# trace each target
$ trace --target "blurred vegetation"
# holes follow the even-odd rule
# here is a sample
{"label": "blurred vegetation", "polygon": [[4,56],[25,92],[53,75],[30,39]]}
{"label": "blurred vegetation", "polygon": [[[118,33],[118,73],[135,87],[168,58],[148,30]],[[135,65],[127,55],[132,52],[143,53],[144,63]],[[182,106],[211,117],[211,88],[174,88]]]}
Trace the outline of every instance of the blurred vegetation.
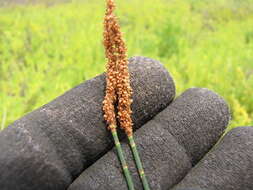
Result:
{"label": "blurred vegetation", "polygon": [[[229,129],[239,125],[253,125],[253,0],[158,0],[134,0],[118,1],[118,14],[127,44],[129,52],[129,56],[142,55],[161,60],[175,78],[178,94],[190,87],[205,87],[213,90],[220,94],[229,102],[233,116]],[[47,103],[71,88],[88,79],[97,75],[105,70],[104,66],[105,62],[102,38],[104,8],[105,4],[100,0],[85,0],[68,3],[56,4],[11,5],[0,8],[0,129],[4,127],[25,114]]]}

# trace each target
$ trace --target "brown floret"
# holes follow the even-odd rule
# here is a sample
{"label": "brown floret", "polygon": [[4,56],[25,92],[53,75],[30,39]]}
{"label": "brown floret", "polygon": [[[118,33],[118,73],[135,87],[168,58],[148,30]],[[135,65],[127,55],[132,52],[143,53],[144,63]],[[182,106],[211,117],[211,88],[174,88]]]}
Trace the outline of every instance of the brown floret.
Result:
{"label": "brown floret", "polygon": [[103,109],[105,113],[104,117],[107,122],[109,127],[116,124],[115,104],[118,103],[118,112],[117,117],[121,127],[129,136],[132,135],[132,131],[131,106],[132,100],[131,98],[132,94],[132,90],[130,84],[130,79],[129,72],[128,68],[127,51],[125,44],[122,38],[122,34],[116,17],[113,13],[115,5],[113,0],[107,0],[107,6],[105,18],[104,23],[104,42],[106,57],[108,59],[107,66],[107,77],[106,82],[107,82],[105,99],[103,103]]}
{"label": "brown floret", "polygon": [[113,38],[111,29],[111,25],[113,21],[112,17],[112,13],[115,7],[112,1],[107,1],[107,6],[106,13],[104,21],[104,41],[105,53],[106,57],[108,60],[106,68],[107,69],[106,76],[106,93],[105,98],[103,102],[104,117],[106,121],[109,126],[114,125],[116,125],[116,120],[115,109],[114,105],[116,101],[116,87],[117,83],[116,78],[116,58],[115,53],[114,55],[115,49],[113,43]]}

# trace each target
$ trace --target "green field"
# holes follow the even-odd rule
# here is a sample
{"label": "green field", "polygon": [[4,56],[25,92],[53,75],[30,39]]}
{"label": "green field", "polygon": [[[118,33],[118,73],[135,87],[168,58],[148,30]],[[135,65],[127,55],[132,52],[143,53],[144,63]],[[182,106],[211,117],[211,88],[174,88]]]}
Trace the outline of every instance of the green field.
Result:
{"label": "green field", "polygon": [[[121,1],[117,0],[118,8],[117,13],[120,18],[122,28],[127,43],[129,56],[141,55],[157,59],[163,62],[175,79],[178,95],[189,87],[204,87],[214,90],[224,97],[230,104],[233,119],[230,124],[229,128],[245,125],[253,125],[253,0],[158,0],[133,0]],[[47,103],[71,88],[86,80],[99,74],[105,70],[105,61],[102,41],[103,19],[105,4],[103,0],[85,0],[52,5],[46,4],[8,6],[0,8],[0,130],[15,120],[27,113]]]}

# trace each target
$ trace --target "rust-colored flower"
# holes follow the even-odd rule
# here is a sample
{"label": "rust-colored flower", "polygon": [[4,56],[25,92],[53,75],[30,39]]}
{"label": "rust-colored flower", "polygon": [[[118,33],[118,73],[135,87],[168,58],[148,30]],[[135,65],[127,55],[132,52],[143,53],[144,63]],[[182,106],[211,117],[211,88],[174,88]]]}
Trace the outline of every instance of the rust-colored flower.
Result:
{"label": "rust-colored flower", "polygon": [[109,126],[115,126],[116,124],[115,104],[118,103],[118,112],[117,117],[119,122],[122,129],[124,129],[128,136],[132,136],[132,131],[131,106],[132,100],[131,98],[132,94],[132,90],[130,84],[130,78],[128,69],[127,50],[124,42],[122,38],[122,34],[120,31],[120,27],[118,23],[117,19],[113,12],[115,8],[114,0],[107,0],[107,6],[105,18],[104,23],[104,42],[106,57],[108,59],[107,66],[107,76],[106,83],[107,81],[106,94],[105,99],[103,103],[103,109],[105,113],[104,117],[107,122]]}
{"label": "rust-colored flower", "polygon": [[107,122],[109,126],[109,128],[116,125],[115,104],[117,99],[116,96],[116,85],[117,87],[116,74],[117,70],[116,69],[116,62],[117,58],[115,55],[115,48],[112,34],[112,30],[111,30],[113,22],[112,13],[115,7],[113,3],[113,1],[107,1],[107,6],[106,13],[104,21],[104,41],[105,53],[106,57],[108,60],[106,68],[107,69],[106,76],[106,93],[105,98],[103,102],[104,117]]}
{"label": "rust-colored flower", "polygon": [[125,44],[121,37],[122,36],[120,36],[117,41],[119,58],[118,63],[117,69],[118,69],[117,81],[117,85],[118,105],[118,116],[117,116],[119,120],[121,128],[123,128],[129,137],[130,136],[131,136],[133,131],[132,130],[132,122],[131,115],[132,113],[131,108],[132,98],[131,100],[132,93],[132,89],[130,85],[130,77],[128,67],[128,63]]}
{"label": "rust-colored flower", "polygon": [[127,51],[125,44],[122,38],[122,33],[120,32],[120,28],[117,19],[113,13],[115,5],[113,0],[107,0],[107,6],[104,24],[104,44],[105,48],[106,56],[108,60],[107,65],[107,76],[106,80],[107,84],[106,89],[106,95],[103,104],[103,109],[105,113],[104,117],[107,122],[112,133],[118,154],[120,158],[121,163],[126,179],[129,189],[134,190],[133,182],[130,175],[124,156],[117,136],[116,125],[117,123],[115,111],[115,104],[117,104],[117,118],[120,124],[120,127],[124,130],[128,137],[131,149],[133,153],[134,158],[143,186],[145,190],[150,190],[136,146],[135,142],[134,142],[132,126],[133,124],[131,117],[132,90],[130,84],[130,77],[128,68]]}

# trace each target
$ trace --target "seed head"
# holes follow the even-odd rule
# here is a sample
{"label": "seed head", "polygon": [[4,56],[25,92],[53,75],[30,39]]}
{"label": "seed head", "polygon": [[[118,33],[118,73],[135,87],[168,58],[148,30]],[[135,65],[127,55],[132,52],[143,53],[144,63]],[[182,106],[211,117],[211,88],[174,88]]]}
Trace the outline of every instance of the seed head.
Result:
{"label": "seed head", "polygon": [[132,135],[132,131],[131,106],[132,100],[131,98],[132,94],[132,90],[130,84],[130,79],[129,72],[128,68],[127,51],[125,43],[122,38],[122,34],[116,17],[113,12],[115,9],[115,5],[113,0],[107,0],[107,7],[104,22],[104,43],[106,58],[108,59],[107,66],[107,73],[106,84],[107,82],[106,91],[106,95],[103,104],[103,109],[105,113],[104,117],[107,122],[109,126],[116,123],[115,104],[118,103],[117,107],[118,111],[117,118],[119,122],[121,127],[128,135]]}

